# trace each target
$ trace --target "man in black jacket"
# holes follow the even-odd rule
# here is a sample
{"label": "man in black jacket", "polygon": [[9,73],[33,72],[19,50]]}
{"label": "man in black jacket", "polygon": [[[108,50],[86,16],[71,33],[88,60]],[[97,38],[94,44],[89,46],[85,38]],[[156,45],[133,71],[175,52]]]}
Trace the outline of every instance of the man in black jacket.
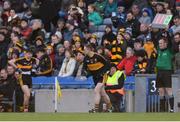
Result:
{"label": "man in black jacket", "polygon": [[36,75],[41,76],[51,76],[52,72],[52,68],[53,66],[51,58],[47,55],[44,49],[38,49],[36,52],[37,57],[40,61],[37,69]]}
{"label": "man in black jacket", "polygon": [[127,17],[125,25],[126,29],[129,28],[132,30],[132,37],[136,38],[140,33],[140,23],[135,17],[132,12],[128,12],[127,15]]}

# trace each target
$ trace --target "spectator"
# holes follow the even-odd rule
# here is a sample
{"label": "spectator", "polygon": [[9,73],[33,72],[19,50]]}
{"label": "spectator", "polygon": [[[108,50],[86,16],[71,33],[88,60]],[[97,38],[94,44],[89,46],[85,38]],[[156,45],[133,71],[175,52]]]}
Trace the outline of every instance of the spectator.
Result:
{"label": "spectator", "polygon": [[175,11],[175,15],[180,16],[180,2],[178,1],[176,1],[175,6],[176,7]]}
{"label": "spectator", "polygon": [[146,24],[147,25],[151,24],[151,21],[150,14],[147,8],[144,8],[142,11],[142,15],[139,19],[140,23],[142,24]]}
{"label": "spectator", "polygon": [[134,0],[133,3],[133,4],[138,5],[139,9],[142,10],[144,6],[147,6],[149,1],[147,0]]}
{"label": "spectator", "polygon": [[133,4],[131,8],[132,13],[135,18],[136,16],[137,21],[141,16],[141,12],[140,8],[138,4]]}
{"label": "spectator", "polygon": [[63,42],[62,37],[63,39],[61,32],[57,31],[51,36],[50,44],[53,48],[53,50],[56,54],[57,45],[62,44],[63,44]]}
{"label": "spectator", "polygon": [[155,6],[155,9],[156,13],[165,14],[166,12],[164,6],[164,4],[159,2],[157,2]]}
{"label": "spectator", "polygon": [[64,40],[71,41],[72,39],[72,35],[75,29],[74,22],[73,20],[68,20],[66,23],[65,28],[66,26],[65,32],[64,30],[64,34],[63,37],[64,35]]}
{"label": "spectator", "polygon": [[72,6],[68,12],[69,13],[68,18],[68,20],[73,20],[74,22],[75,27],[80,29],[83,30],[86,28],[85,19],[84,21],[85,17],[83,16],[85,16],[82,9],[76,6]]}
{"label": "spectator", "polygon": [[146,24],[141,24],[140,27],[140,35],[136,38],[141,38],[142,42],[144,43],[147,39],[147,38],[151,39],[151,33],[149,31],[149,26]]}
{"label": "spectator", "polygon": [[15,68],[13,66],[9,65],[8,64],[6,69],[7,69],[8,76],[10,77],[14,77],[15,72]]}
{"label": "spectator", "polygon": [[174,69],[175,73],[180,74],[180,43],[179,45],[179,52],[176,53],[175,56]]}
{"label": "spectator", "polygon": [[10,16],[8,18],[8,25],[12,27],[13,26],[15,26],[20,25],[20,21],[21,23],[20,19],[16,13],[15,10],[11,9],[10,12]]}
{"label": "spectator", "polygon": [[114,34],[112,30],[112,26],[110,25],[106,25],[105,32],[103,36],[102,37],[101,45],[104,46],[106,46],[110,44],[116,39],[116,35]]}
{"label": "spectator", "polygon": [[125,55],[125,52],[127,47],[127,43],[123,35],[122,34],[118,34],[117,37],[117,39],[112,42],[111,45],[112,45],[111,50],[111,55],[112,53],[111,58],[111,62],[117,65],[120,61],[121,62]]}
{"label": "spectator", "polygon": [[75,78],[80,80],[84,80],[88,78],[86,78],[87,74],[86,69],[85,71],[84,66],[83,60],[84,62],[84,57],[85,57],[82,51],[77,51],[76,54],[76,62],[77,60],[75,68],[74,73],[73,73]]}
{"label": "spectator", "polygon": [[[63,45],[61,44],[60,43],[57,47],[57,53],[55,55],[55,64],[54,71],[55,69],[54,74],[54,75],[58,75],[59,72],[63,63],[63,61],[65,57],[65,49]],[[57,72],[58,72],[58,73],[57,74]]]}
{"label": "spectator", "polygon": [[135,17],[132,12],[128,12],[127,15],[127,17],[125,25],[126,28],[131,28],[132,32],[132,36],[135,37],[137,37],[139,35],[140,31],[140,23]]}
{"label": "spectator", "polygon": [[101,16],[100,16],[98,12],[96,12],[95,7],[94,5],[89,5],[88,8],[88,13],[89,11],[88,15],[89,25],[90,28],[94,26],[98,26],[98,25],[102,24],[103,21]]}
{"label": "spectator", "polygon": [[25,38],[26,42],[30,36],[30,35],[32,32],[32,28],[30,28],[28,24],[28,20],[26,19],[21,19],[21,24],[20,22],[21,29],[21,33],[24,40]]}
{"label": "spectator", "polygon": [[57,22],[57,26],[56,31],[61,32],[62,36],[63,35],[65,28],[65,20],[63,19],[59,19]]}
{"label": "spectator", "polygon": [[35,40],[35,48],[37,49],[41,48],[42,49],[46,49],[46,44],[45,46],[44,41],[42,37],[41,36],[37,36]]}
{"label": "spectator", "polygon": [[94,4],[96,8],[97,12],[98,12],[102,15],[100,16],[104,16],[104,12],[107,2],[107,0],[96,0],[96,2]]}
{"label": "spectator", "polygon": [[147,40],[144,44],[143,46],[145,51],[146,51],[147,55],[147,58],[149,66],[149,73],[154,73],[155,71],[155,67],[157,55],[157,51],[153,42],[151,39],[147,39]]}
{"label": "spectator", "polygon": [[49,46],[46,46],[46,51],[47,55],[51,58],[53,66],[54,66],[55,62],[55,53],[52,46],[51,45],[47,45]]}
{"label": "spectator", "polygon": [[111,17],[113,12],[115,13],[117,9],[117,7],[118,1],[116,0],[107,0],[107,3],[105,8],[104,13],[105,18],[110,18]]}
{"label": "spectator", "polygon": [[127,47],[129,47],[133,48],[134,46],[134,40],[132,38],[132,32],[130,31],[125,31],[124,35],[123,33],[126,43],[127,41]]}
{"label": "spectator", "polygon": [[73,46],[73,50],[72,48],[73,52],[80,51],[82,51],[83,50],[82,41],[78,35],[76,35],[72,37],[74,38],[73,41],[74,45]]}
{"label": "spectator", "polygon": [[180,40],[180,32],[177,32],[174,36],[174,38],[172,42],[173,49],[174,53],[175,53],[179,52],[179,48]]}
{"label": "spectator", "polygon": [[173,21],[174,25],[170,27],[170,30],[169,30],[171,34],[176,34],[174,33],[180,32],[180,16],[175,16],[173,19]]}
{"label": "spectator", "polygon": [[117,27],[120,28],[124,27],[124,26],[126,19],[126,17],[125,8],[123,4],[119,4],[118,2],[118,6],[117,9],[116,14],[111,13],[113,14],[112,15],[111,19],[113,23],[113,25],[116,29]]}
{"label": "spectator", "polygon": [[75,70],[76,61],[74,57],[74,55],[71,50],[66,50],[65,53],[65,60],[64,58],[63,63],[58,76],[63,77],[73,76],[74,68]]}
{"label": "spectator", "polygon": [[26,9],[22,14],[23,14],[21,18],[23,19],[27,19],[29,23],[33,18],[32,11],[33,10],[29,7],[27,8]]}
{"label": "spectator", "polygon": [[71,49],[71,43],[70,42],[65,40],[63,44],[63,45],[66,51],[67,50]]}
{"label": "spectator", "polygon": [[136,54],[136,51],[140,50],[144,50],[143,45],[142,39],[136,38],[136,40],[134,42],[134,50]]}
{"label": "spectator", "polygon": [[4,1],[3,8],[4,11],[3,11],[2,15],[3,25],[6,26],[8,25],[8,18],[10,15],[11,4],[10,1]]}
{"label": "spectator", "polygon": [[44,41],[45,39],[45,34],[43,30],[42,32],[42,24],[41,20],[37,19],[35,19],[34,21],[33,19],[32,26],[32,32],[30,36],[30,40],[29,38],[27,45],[30,46],[36,45],[35,44],[35,40],[37,36],[41,36],[43,39]]}
{"label": "spectator", "polygon": [[134,67],[132,73],[133,75],[138,74],[144,74],[149,73],[149,68],[150,70],[149,66],[146,54],[145,50],[138,50],[138,52],[137,50],[135,54],[137,58],[137,61],[135,62]]}
{"label": "spectator", "polygon": [[128,76],[131,75],[132,71],[133,71],[133,67],[137,59],[137,58],[138,57],[134,56],[134,52],[132,48],[128,47],[126,51],[126,57],[120,62],[119,63],[117,66],[118,69],[121,70],[125,70],[125,74]]}
{"label": "spectator", "polygon": [[[170,8],[170,4],[167,2],[164,3],[164,9],[165,7],[166,14],[172,15],[174,13],[170,10],[172,10],[172,8]],[[173,6],[174,6],[174,5],[173,4]]]}
{"label": "spectator", "polygon": [[97,46],[98,46],[98,42],[97,37],[95,34],[92,34],[89,40],[89,44],[91,44],[93,48],[94,52],[95,51]]}

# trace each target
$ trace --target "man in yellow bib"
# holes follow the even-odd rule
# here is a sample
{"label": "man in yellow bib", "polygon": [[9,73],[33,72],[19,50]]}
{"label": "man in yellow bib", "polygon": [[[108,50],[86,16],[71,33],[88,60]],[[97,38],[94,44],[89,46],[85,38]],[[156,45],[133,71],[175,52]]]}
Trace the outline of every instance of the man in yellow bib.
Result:
{"label": "man in yellow bib", "polygon": [[112,63],[110,69],[110,70],[107,74],[106,78],[104,79],[105,85],[105,89],[107,93],[110,98],[113,108],[113,112],[120,112],[120,103],[121,105],[122,98],[125,93],[123,86],[124,86],[124,81],[126,77],[123,71],[117,70],[117,69],[116,65]]}

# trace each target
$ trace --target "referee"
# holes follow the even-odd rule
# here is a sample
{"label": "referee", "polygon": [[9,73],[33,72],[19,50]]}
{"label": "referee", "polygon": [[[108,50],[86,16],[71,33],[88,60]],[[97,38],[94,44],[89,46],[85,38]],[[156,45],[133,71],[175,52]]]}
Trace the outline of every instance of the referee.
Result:
{"label": "referee", "polygon": [[169,104],[170,104],[170,108],[169,112],[174,112],[174,97],[172,91],[172,82],[171,78],[172,72],[172,62],[173,54],[171,50],[168,46],[168,40],[165,38],[160,38],[158,45],[159,43],[158,55],[156,65],[157,69],[156,86],[159,90],[160,102],[160,112],[165,112],[165,102],[166,100],[165,96],[168,96]]}

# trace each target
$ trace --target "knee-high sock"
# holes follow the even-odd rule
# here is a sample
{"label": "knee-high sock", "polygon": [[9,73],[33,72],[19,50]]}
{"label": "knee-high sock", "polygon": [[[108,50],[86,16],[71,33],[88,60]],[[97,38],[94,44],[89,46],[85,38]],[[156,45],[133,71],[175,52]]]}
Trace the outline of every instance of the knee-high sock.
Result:
{"label": "knee-high sock", "polygon": [[173,111],[174,107],[174,96],[172,95],[170,96],[169,96],[168,100],[169,98],[170,109],[172,109]]}
{"label": "knee-high sock", "polygon": [[166,99],[165,96],[160,96],[160,112],[165,112],[165,103]]}

